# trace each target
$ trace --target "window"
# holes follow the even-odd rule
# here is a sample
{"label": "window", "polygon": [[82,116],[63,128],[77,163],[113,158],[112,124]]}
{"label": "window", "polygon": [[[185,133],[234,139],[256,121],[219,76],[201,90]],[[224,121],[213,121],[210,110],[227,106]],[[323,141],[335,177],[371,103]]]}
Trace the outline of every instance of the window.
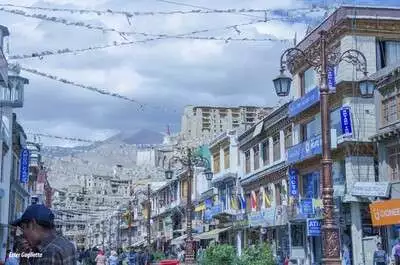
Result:
{"label": "window", "polygon": [[291,232],[292,244],[293,247],[300,247],[304,246],[305,241],[304,234],[305,229],[305,225],[301,223],[294,223],[296,224],[292,224],[290,228]]}
{"label": "window", "polygon": [[268,165],[269,163],[269,142],[268,140],[262,143],[262,155],[263,165]]}
{"label": "window", "polygon": [[250,150],[249,150],[245,152],[245,172],[248,173],[251,171],[250,162]]}
{"label": "window", "polygon": [[310,68],[304,72],[302,76],[302,85],[304,90],[303,91],[303,95],[307,93],[313,89],[317,86],[317,78],[316,71],[312,68]]}
{"label": "window", "polygon": [[284,132],[285,140],[285,150],[286,150],[291,147],[293,143],[292,142],[292,129],[290,125]]}
{"label": "window", "polygon": [[229,147],[226,147],[224,150],[224,168],[227,169],[230,167],[230,156]]}
{"label": "window", "polygon": [[383,118],[382,122],[382,126],[384,126],[399,120],[399,115],[398,106],[400,106],[400,96],[393,96],[382,101],[382,114]]}
{"label": "window", "polygon": [[220,157],[219,153],[215,154],[213,156],[213,169],[214,173],[216,173],[220,172]]}
{"label": "window", "polygon": [[278,132],[273,138],[273,160],[274,162],[279,160],[281,159],[280,144],[280,135]]}
{"label": "window", "polygon": [[257,170],[258,169],[260,165],[259,160],[260,162],[260,158],[259,145],[255,145],[257,146],[253,147],[254,155],[254,170]]}
{"label": "window", "polygon": [[314,173],[307,174],[303,176],[303,197],[309,199],[316,199],[319,197],[320,193],[320,176],[319,172],[312,172]]}
{"label": "window", "polygon": [[377,46],[377,68],[380,69],[390,65],[394,64],[400,60],[400,41],[378,41]]}
{"label": "window", "polygon": [[390,181],[399,180],[400,180],[400,145],[399,145],[389,148],[388,149],[388,155],[390,175]]}
{"label": "window", "polygon": [[340,108],[337,108],[332,111],[331,110],[330,119],[330,123],[331,129],[336,129],[336,136],[338,137],[342,135],[341,119],[340,114]]}

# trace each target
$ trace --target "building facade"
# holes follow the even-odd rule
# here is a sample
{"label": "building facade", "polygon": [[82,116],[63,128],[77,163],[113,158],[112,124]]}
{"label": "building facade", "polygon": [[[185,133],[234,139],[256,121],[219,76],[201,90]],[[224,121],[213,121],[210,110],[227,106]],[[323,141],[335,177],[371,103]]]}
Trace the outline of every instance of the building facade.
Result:
{"label": "building facade", "polygon": [[206,138],[210,140],[212,139],[221,133],[233,129],[246,128],[251,126],[271,111],[271,108],[266,108],[251,106],[227,107],[197,106],[185,106],[181,122],[181,133],[185,139],[202,139]]}

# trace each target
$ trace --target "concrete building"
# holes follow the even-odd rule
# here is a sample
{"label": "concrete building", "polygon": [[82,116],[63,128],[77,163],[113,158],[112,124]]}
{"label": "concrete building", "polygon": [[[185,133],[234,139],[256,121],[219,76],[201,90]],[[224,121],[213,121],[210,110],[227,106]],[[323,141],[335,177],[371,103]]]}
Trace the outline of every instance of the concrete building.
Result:
{"label": "concrete building", "polygon": [[[24,102],[24,85],[28,83],[28,80],[19,76],[20,70],[17,66],[9,67],[13,69],[8,71],[8,64],[3,52],[3,46],[4,40],[9,34],[8,30],[5,26],[0,26],[0,113],[0,135],[1,141],[0,152],[1,156],[0,175],[0,261],[4,261],[6,253],[7,247],[10,247],[8,243],[9,234],[10,230],[8,224],[11,217],[9,210],[11,203],[15,202],[11,195],[11,189],[12,183],[15,179],[15,174],[19,175],[22,171],[18,171],[20,154],[15,149],[16,145],[24,144],[24,141],[20,142],[18,136],[21,136],[20,132],[13,135],[14,124],[13,109],[22,107]],[[25,183],[29,178],[27,171],[29,164],[23,171],[24,173],[23,178],[18,177],[17,181],[21,180]],[[13,188],[19,189],[18,183],[14,182]],[[24,159],[27,160],[29,159],[24,151]]]}
{"label": "concrete building", "polygon": [[[400,208],[399,201],[396,206],[392,203],[400,199],[400,147],[399,143],[400,125],[400,93],[397,85],[400,81],[400,57],[398,53],[398,61],[381,69],[372,76],[377,80],[378,87],[375,95],[376,103],[376,119],[377,133],[372,138],[377,144],[379,167],[379,181],[374,188],[376,196],[384,206],[382,209]],[[396,239],[400,238],[399,222],[400,218],[391,218],[390,213],[387,217],[387,221],[384,220],[380,221],[383,246],[390,251],[395,243]],[[392,41],[391,46],[400,48],[400,38],[396,41]]]}
{"label": "concrete building", "polygon": [[[329,100],[333,167],[332,171],[334,182],[337,221],[340,226],[341,236],[341,246],[346,253],[352,252],[352,264],[372,264],[371,255],[376,247],[376,241],[380,231],[372,226],[369,210],[369,197],[363,192],[376,186],[377,175],[375,169],[374,146],[369,138],[375,134],[376,128],[375,124],[377,115],[373,99],[361,98],[356,81],[364,75],[346,59],[335,67],[336,83]],[[296,99],[289,107],[289,117],[294,121],[293,134],[294,146],[288,149],[287,161],[291,169],[290,179],[294,180],[299,193],[291,198],[289,208],[289,219],[291,219],[291,257],[302,263],[309,264],[321,260],[322,252],[322,241],[320,236],[308,236],[306,218],[321,218],[321,167],[320,163],[321,153],[321,123],[318,84],[318,75],[313,68],[309,68],[303,58],[296,57],[291,72],[294,82],[294,95]],[[304,51],[307,56],[311,56],[318,48],[321,29],[327,31],[327,49],[330,54],[342,53],[349,49],[357,49],[365,55],[367,61],[369,74],[373,74],[379,69],[400,58],[395,42],[399,39],[398,30],[400,26],[400,10],[387,8],[357,7],[340,7],[304,38],[296,47]],[[342,127],[344,114],[350,118],[351,133],[345,133]]]}
{"label": "concrete building", "polygon": [[223,132],[232,129],[237,129],[241,127],[250,127],[264,116],[270,112],[272,108],[264,108],[252,106],[226,107],[200,106],[185,106],[181,122],[181,133],[185,139],[199,139],[206,138],[211,139]]}

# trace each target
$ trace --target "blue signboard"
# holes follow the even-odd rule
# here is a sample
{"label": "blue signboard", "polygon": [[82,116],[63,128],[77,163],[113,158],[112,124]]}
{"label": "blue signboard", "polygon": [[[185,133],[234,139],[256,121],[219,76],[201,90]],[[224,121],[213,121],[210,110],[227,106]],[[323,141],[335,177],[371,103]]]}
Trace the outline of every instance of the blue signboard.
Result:
{"label": "blue signboard", "polygon": [[320,99],[320,97],[319,88],[317,87],[310,91],[302,97],[291,103],[288,108],[288,114],[289,118],[297,116],[297,115],[316,104]]}
{"label": "blue signboard", "polygon": [[351,116],[350,107],[346,106],[348,107],[342,107],[340,111],[341,122],[342,132],[344,137],[352,137],[352,125]]}
{"label": "blue signboard", "polygon": [[328,67],[327,73],[328,85],[329,91],[333,93],[336,92],[336,77],[335,68],[333,67]]}
{"label": "blue signboard", "polygon": [[212,217],[212,213],[210,209],[206,209],[204,215],[204,220],[207,221],[211,221],[213,216]]}
{"label": "blue signboard", "polygon": [[301,201],[301,211],[304,216],[306,216],[313,215],[314,213],[313,200],[311,199],[304,199],[302,200]]}
{"label": "blue signboard", "polygon": [[290,196],[293,197],[298,197],[299,193],[298,184],[298,172],[296,169],[292,168],[290,169],[289,170],[289,178]]}
{"label": "blue signboard", "polygon": [[257,227],[261,226],[262,227],[266,227],[273,226],[275,221],[275,207],[271,207],[273,208],[269,208],[256,212],[249,213],[248,218],[249,226],[252,227]]}
{"label": "blue signboard", "polygon": [[25,184],[28,182],[29,178],[29,164],[30,154],[28,149],[24,148],[21,152],[20,157],[20,182],[24,184]]}
{"label": "blue signboard", "polygon": [[218,205],[214,205],[210,210],[211,210],[211,215],[212,217],[222,212],[222,205],[220,204],[216,204]]}
{"label": "blue signboard", "polygon": [[321,236],[322,220],[320,219],[307,219],[307,236],[314,237],[316,237]]}
{"label": "blue signboard", "polygon": [[322,140],[321,135],[318,135],[313,137],[308,140],[294,146],[288,149],[287,156],[288,156],[287,160],[288,164],[292,164],[306,159],[322,153]]}

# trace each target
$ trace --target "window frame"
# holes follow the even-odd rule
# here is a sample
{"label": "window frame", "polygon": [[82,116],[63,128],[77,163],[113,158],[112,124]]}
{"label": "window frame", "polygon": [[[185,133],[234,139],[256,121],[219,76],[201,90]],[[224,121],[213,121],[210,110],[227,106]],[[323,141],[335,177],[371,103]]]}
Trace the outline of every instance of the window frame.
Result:
{"label": "window frame", "polygon": [[257,145],[253,146],[253,166],[254,170],[256,170],[260,168],[260,147],[258,143]]}
{"label": "window frame", "polygon": [[278,132],[272,137],[273,141],[273,161],[275,162],[280,160],[281,158],[280,141],[280,133]]}
{"label": "window frame", "polygon": [[251,163],[250,154],[250,150],[248,150],[244,152],[245,160],[245,173],[250,173],[251,171]]}

